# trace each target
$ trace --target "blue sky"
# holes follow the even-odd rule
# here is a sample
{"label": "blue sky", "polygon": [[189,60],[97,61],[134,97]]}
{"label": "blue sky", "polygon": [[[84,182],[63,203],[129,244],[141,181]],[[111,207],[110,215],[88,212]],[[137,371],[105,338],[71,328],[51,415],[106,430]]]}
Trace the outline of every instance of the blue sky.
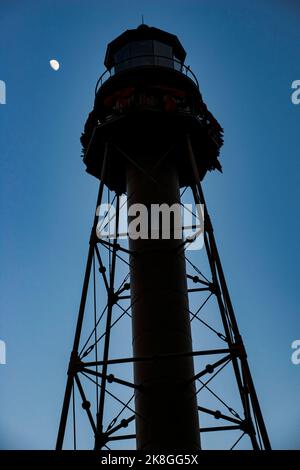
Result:
{"label": "blue sky", "polygon": [[[6,82],[8,104],[0,105],[1,179],[1,339],[7,344],[7,365],[0,365],[1,397],[0,447],[4,449],[40,449],[54,447],[80,292],[97,189],[97,181],[84,172],[79,139],[86,117],[92,107],[95,82],[104,69],[103,62],[106,44],[123,31],[138,26],[142,13],[146,23],[177,34],[188,54],[186,62],[197,75],[204,100],[224,128],[225,143],[221,155],[224,174],[208,174],[204,184],[207,201],[214,225],[218,244],[238,320],[246,345],[251,367],[273,447],[285,449],[300,449],[300,367],[291,363],[291,342],[300,338],[298,289],[299,239],[299,136],[300,106],[293,105],[290,98],[292,80],[300,79],[299,56],[299,36],[300,6],[297,1],[261,0],[248,1],[226,0],[149,1],[53,0],[2,0],[0,23],[0,79]],[[52,57],[60,61],[62,67],[56,73],[48,66]]]}

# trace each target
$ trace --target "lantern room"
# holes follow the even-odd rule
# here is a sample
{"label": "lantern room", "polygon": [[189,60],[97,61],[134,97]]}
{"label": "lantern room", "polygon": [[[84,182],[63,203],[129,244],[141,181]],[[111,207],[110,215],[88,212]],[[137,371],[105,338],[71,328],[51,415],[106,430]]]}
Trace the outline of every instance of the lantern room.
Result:
{"label": "lantern room", "polygon": [[174,35],[154,27],[150,27],[142,23],[138,28],[131,30],[127,30],[108,45],[104,62],[106,67],[113,74],[123,71],[130,68],[144,66],[157,66],[166,67],[181,71],[186,55],[185,51],[177,37]]}

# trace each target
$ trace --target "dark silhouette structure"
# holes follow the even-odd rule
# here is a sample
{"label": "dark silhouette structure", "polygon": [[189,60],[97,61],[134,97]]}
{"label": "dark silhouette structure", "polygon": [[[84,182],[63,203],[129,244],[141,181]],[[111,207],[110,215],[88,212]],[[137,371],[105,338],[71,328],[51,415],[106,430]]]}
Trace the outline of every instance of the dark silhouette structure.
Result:
{"label": "dark silhouette structure", "polygon": [[[104,227],[114,222],[113,234],[106,238],[99,234],[99,208],[96,213],[92,229],[85,276],[57,442],[57,450],[63,446],[69,408],[72,403],[74,445],[77,446],[76,401],[79,396],[91,427],[94,449],[103,449],[124,440],[132,440],[138,449],[153,450],[180,449],[191,451],[206,447],[201,435],[229,431],[237,436],[229,447],[233,449],[246,434],[253,449],[269,449],[270,445],[226,283],[201,185],[207,171],[222,169],[218,159],[223,140],[221,127],[204,104],[196,77],[184,63],[186,54],[177,37],[164,31],[143,24],[136,29],[126,31],[108,45],[104,63],[107,69],[96,85],[94,107],[88,118],[82,135],[83,157],[87,172],[100,180],[97,208],[105,202],[114,203],[115,211],[111,216],[109,205],[104,218]],[[126,194],[128,209],[138,203],[149,209],[154,205],[171,207],[175,204],[183,204],[183,192],[189,193],[198,210],[197,219],[202,228],[191,238],[175,237],[175,222],[171,222],[170,237],[164,237],[159,223],[158,235],[154,237],[147,227],[149,237],[129,237],[129,246],[121,240],[122,195]],[[230,368],[232,384],[237,388],[233,395],[239,403],[239,413],[213,390],[212,382],[226,366]],[[132,354],[118,356],[111,350],[131,340],[120,335],[114,340],[111,335],[127,316],[132,328]],[[203,236],[207,275],[188,259],[187,249],[199,236]],[[197,321],[213,335],[217,345],[209,349],[195,348],[196,332],[192,335],[191,326]],[[210,299],[215,299],[217,313],[213,325],[201,316]],[[210,408],[211,398],[221,403],[222,411]],[[221,420],[222,426],[206,425],[207,419]],[[202,390],[209,394],[208,405],[199,397]],[[89,309],[92,314],[85,330],[86,313]],[[126,400],[124,389],[133,391],[133,395]],[[229,385],[227,381],[221,388],[221,394]],[[196,312],[192,311],[199,300],[200,305]],[[92,299],[88,303],[89,285]],[[102,305],[99,306],[99,285]],[[203,360],[213,361],[203,365]],[[107,405],[110,398],[114,404]],[[123,432],[131,427],[132,432]]]}

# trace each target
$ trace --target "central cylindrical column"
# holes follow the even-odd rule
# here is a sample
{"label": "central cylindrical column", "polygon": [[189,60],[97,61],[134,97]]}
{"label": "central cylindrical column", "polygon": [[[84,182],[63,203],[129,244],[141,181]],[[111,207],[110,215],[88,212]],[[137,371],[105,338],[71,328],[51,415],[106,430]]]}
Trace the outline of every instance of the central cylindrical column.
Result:
{"label": "central cylindrical column", "polygon": [[[174,357],[134,363],[134,382],[143,387],[135,395],[137,449],[158,450],[174,449],[195,450],[200,448],[198,413],[194,381],[187,383],[194,375],[193,356],[179,354],[192,352],[192,345],[184,254],[177,250],[183,239],[176,239],[172,236],[168,239],[129,239],[130,250],[136,253],[130,257],[131,271],[132,322],[133,330],[133,357],[146,357],[173,353]],[[177,171],[175,165],[171,160],[166,160],[152,176],[156,182],[133,164],[129,164],[127,171],[127,188],[128,208],[133,204],[142,204],[150,210],[153,204],[166,204],[170,206],[179,202],[180,197]],[[138,166],[148,172],[155,163],[149,154],[139,158]]]}

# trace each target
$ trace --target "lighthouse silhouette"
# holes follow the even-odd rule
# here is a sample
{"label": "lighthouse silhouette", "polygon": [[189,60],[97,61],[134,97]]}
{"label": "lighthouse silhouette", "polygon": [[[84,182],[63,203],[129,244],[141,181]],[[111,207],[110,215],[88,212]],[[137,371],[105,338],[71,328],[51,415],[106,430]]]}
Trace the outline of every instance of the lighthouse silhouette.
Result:
{"label": "lighthouse silhouette", "polygon": [[[94,106],[87,119],[81,139],[85,170],[100,181],[89,245],[89,250],[57,441],[57,449],[62,449],[68,424],[72,430],[75,449],[79,445],[76,430],[77,402],[80,401],[90,429],[94,449],[99,450],[124,444],[140,450],[178,450],[195,451],[205,447],[205,436],[226,431],[234,433],[233,449],[244,437],[253,449],[270,449],[270,444],[226,282],[201,184],[208,171],[221,170],[219,154],[223,141],[223,130],[203,101],[197,79],[190,67],[185,65],[186,52],[176,36],[160,29],[143,24],[134,29],[126,31],[108,44],[104,62],[106,69],[97,82]],[[212,389],[213,380],[225,367],[230,368],[239,412]],[[185,236],[184,227],[175,214],[175,209],[183,207],[183,193],[188,194],[195,210],[196,230],[192,236]],[[187,251],[201,235],[209,273],[204,276],[202,268],[189,260]],[[217,339],[214,347],[205,350],[192,330],[196,318]],[[220,330],[199,316],[213,298],[215,303]],[[115,313],[118,309],[130,322],[131,333],[114,339],[112,333],[121,323]],[[121,240],[120,227],[124,197],[126,195],[128,243]],[[207,405],[199,393],[202,389],[211,393],[222,406],[221,410],[212,408],[209,400]],[[113,233],[105,238],[101,230],[100,216],[103,204],[106,208],[104,226],[113,224]],[[113,353],[117,341],[128,343],[131,354],[116,357]],[[129,229],[135,214],[140,216],[135,234]],[[127,389],[133,393],[130,399],[112,390],[115,385],[117,391]],[[120,409],[107,404],[112,397],[119,402]],[[207,419],[218,420],[220,426],[207,425]],[[196,295],[200,305],[196,312],[192,310],[196,302],[192,296]],[[153,207],[158,208],[156,219],[149,215]],[[162,229],[168,215],[168,235]],[[141,217],[141,207],[148,211],[146,217]],[[103,309],[97,305],[100,291]],[[123,282],[119,280],[121,271],[126,273]],[[73,415],[73,426],[67,417]],[[128,368],[124,376],[122,367]],[[92,292],[92,302],[87,300]],[[109,208],[114,208],[112,217]]]}

